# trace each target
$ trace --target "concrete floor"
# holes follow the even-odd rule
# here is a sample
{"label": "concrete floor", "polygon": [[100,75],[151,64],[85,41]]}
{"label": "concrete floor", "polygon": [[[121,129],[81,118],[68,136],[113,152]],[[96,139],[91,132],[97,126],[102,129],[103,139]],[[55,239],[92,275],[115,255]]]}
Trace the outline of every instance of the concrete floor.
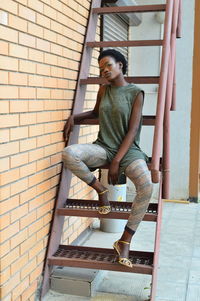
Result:
{"label": "concrete floor", "polygon": [[[169,203],[165,202],[163,213],[161,242],[159,266],[156,301],[200,301],[200,248],[200,204],[192,204]],[[45,301],[82,301],[86,300],[97,301],[143,301],[148,299],[151,276],[145,275],[105,271],[103,275],[102,279],[94,296],[90,298],[70,295],[63,295],[50,291],[43,300]],[[149,222],[142,222],[139,227],[132,242],[132,246],[133,250],[153,251],[154,245],[154,241],[155,223]],[[98,226],[96,226],[89,238],[85,241],[84,245],[99,247],[112,247],[113,242],[120,237],[120,233],[107,233],[99,231]]]}

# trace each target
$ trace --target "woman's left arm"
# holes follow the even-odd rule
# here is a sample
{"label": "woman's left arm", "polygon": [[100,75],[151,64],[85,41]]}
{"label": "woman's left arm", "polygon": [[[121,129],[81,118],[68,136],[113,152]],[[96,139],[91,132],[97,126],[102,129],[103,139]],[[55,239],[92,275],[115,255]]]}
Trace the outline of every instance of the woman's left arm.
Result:
{"label": "woman's left arm", "polygon": [[120,162],[127,152],[132,144],[137,133],[139,126],[142,114],[142,110],[143,104],[144,99],[143,92],[140,92],[137,96],[133,104],[131,115],[129,122],[129,128],[127,133],[124,138],[120,147],[116,155],[112,161],[109,168],[108,175],[108,181],[109,183],[114,185],[118,182],[119,170],[119,166]]}

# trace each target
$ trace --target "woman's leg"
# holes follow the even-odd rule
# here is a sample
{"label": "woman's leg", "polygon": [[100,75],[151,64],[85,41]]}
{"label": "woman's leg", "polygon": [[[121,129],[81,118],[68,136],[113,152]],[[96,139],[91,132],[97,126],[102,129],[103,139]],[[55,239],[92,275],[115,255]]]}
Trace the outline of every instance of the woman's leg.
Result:
{"label": "woman's leg", "polygon": [[72,173],[92,187],[96,190],[99,195],[100,206],[108,206],[109,204],[107,197],[107,190],[96,178],[90,170],[90,168],[94,168],[105,165],[107,162],[107,158],[106,151],[100,146],[96,144],[76,144],[66,147],[63,151],[63,161],[66,168],[70,169]]}
{"label": "woman's leg", "polygon": [[[118,247],[120,248],[120,256],[128,258],[129,250],[129,244],[126,244],[131,242],[132,236],[133,236],[141,221],[142,221],[147,209],[152,195],[153,185],[151,180],[151,176],[146,163],[144,160],[138,159],[130,164],[125,171],[126,176],[130,178],[130,180],[134,183],[136,190],[136,196],[133,202],[131,213],[124,231],[118,243]],[[120,244],[120,241],[124,241],[122,242]],[[128,242],[124,244],[123,242]]]}

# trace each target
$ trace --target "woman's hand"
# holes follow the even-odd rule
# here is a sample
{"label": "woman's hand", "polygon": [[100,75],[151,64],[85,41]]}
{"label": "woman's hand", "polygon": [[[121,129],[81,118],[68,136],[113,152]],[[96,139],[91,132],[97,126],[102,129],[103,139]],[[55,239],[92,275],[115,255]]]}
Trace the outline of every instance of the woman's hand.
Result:
{"label": "woman's hand", "polygon": [[73,131],[74,123],[74,117],[72,114],[67,120],[65,125],[64,128],[63,136],[65,140],[68,140],[69,136],[71,131]]}
{"label": "woman's hand", "polygon": [[108,183],[114,185],[118,183],[119,171],[119,162],[114,160],[113,160],[110,165],[108,173]]}

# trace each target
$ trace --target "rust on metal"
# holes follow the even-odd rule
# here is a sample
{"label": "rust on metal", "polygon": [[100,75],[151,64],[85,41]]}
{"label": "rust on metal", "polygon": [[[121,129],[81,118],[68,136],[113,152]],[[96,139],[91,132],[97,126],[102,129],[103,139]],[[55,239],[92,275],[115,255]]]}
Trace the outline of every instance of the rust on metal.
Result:
{"label": "rust on metal", "polygon": [[70,246],[60,245],[58,249],[53,256],[48,259],[48,263],[51,265],[67,266],[74,267],[91,268],[103,270],[107,270],[136,273],[148,274],[152,275],[153,265],[153,252],[130,251],[129,257],[133,264],[133,268],[129,268],[121,265],[117,263],[117,257],[113,249],[100,248],[96,248],[77,246]]}

